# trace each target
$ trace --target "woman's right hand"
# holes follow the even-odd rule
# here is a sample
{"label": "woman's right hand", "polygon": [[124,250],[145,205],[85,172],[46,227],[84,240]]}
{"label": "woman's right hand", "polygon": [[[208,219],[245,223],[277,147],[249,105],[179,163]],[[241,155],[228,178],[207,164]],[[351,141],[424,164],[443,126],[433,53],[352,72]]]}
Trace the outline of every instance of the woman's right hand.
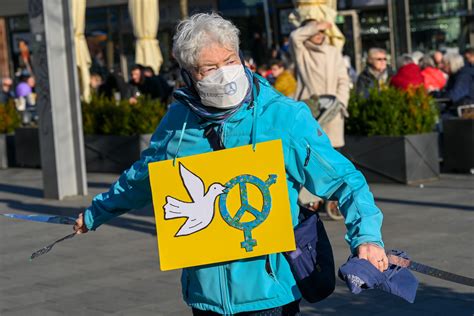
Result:
{"label": "woman's right hand", "polygon": [[321,21],[323,22],[318,22],[318,27],[323,30],[326,30],[331,28],[332,27],[332,23],[331,23],[327,21]]}
{"label": "woman's right hand", "polygon": [[77,234],[87,233],[89,231],[85,224],[84,220],[84,216],[81,212],[76,220],[74,227],[73,225],[74,232],[75,230]]}

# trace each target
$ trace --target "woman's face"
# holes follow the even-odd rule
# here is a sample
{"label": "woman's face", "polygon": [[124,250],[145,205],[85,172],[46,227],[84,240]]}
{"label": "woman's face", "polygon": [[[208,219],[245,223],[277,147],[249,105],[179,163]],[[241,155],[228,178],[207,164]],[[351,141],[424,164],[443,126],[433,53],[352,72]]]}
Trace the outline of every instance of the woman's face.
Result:
{"label": "woman's face", "polygon": [[212,44],[202,49],[198,57],[198,61],[196,66],[193,72],[194,79],[197,81],[201,80],[223,66],[235,65],[240,64],[240,59],[238,53],[219,44]]}
{"label": "woman's face", "polygon": [[316,45],[320,45],[324,42],[325,38],[325,32],[324,30],[320,30],[319,32],[314,35],[309,39],[312,43]]}

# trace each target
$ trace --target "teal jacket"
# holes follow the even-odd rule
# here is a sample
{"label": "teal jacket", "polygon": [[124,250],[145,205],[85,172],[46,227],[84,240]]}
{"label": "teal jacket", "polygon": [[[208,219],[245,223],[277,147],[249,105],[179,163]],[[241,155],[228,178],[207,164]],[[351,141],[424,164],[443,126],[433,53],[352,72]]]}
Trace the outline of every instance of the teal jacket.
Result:
{"label": "teal jacket", "polygon": [[[306,105],[288,98],[275,91],[266,80],[259,78],[259,92],[254,103],[244,105],[218,128],[225,147],[229,148],[278,139],[282,141],[293,225],[298,223],[299,208],[297,204],[298,193],[302,185],[314,194],[325,199],[338,199],[347,229],[346,239],[353,253],[359,244],[370,242],[383,246],[381,235],[382,214],[375,204],[373,197],[363,176],[345,157],[332,148],[328,139]],[[302,298],[288,264],[283,254],[272,254],[267,256],[184,269],[182,275],[182,291],[184,299],[190,306],[223,314],[231,314],[247,311],[266,309],[283,305]],[[143,152],[140,159],[121,175],[108,191],[95,197],[91,205],[85,212],[85,224],[91,231],[111,219],[132,209],[143,207],[152,202],[147,163],[213,151],[203,133],[204,129],[202,120],[191,111],[187,105],[174,102],[152,137],[149,148]]]}

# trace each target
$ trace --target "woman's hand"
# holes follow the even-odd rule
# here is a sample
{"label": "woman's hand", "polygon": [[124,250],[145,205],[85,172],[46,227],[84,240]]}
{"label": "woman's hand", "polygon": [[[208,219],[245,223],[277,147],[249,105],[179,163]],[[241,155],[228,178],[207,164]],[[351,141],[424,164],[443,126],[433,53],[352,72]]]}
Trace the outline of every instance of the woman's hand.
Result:
{"label": "woman's hand", "polygon": [[317,24],[319,28],[319,29],[324,30],[330,29],[332,27],[332,23],[331,23],[327,21],[321,21],[323,22],[318,22]]}
{"label": "woman's hand", "polygon": [[86,226],[84,222],[83,213],[80,213],[77,219],[76,220],[75,225],[73,226],[74,232],[75,230],[77,234],[87,233],[89,231]]}
{"label": "woman's hand", "polygon": [[388,267],[388,259],[385,252],[384,248],[374,244],[367,243],[360,245],[357,249],[359,259],[364,259],[370,262],[381,272],[385,271]]}

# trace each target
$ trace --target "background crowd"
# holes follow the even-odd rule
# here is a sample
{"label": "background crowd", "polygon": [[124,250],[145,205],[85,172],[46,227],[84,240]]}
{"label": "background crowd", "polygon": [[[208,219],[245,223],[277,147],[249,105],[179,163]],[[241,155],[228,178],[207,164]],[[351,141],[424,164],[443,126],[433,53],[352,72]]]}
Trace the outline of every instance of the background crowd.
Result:
{"label": "background crowd", "polygon": [[[422,86],[437,99],[442,112],[448,115],[458,115],[457,107],[474,104],[474,48],[469,48],[461,53],[452,50],[448,52],[438,51],[425,52],[417,51],[399,56],[393,68],[389,62],[389,57],[384,49],[375,47],[369,49],[366,55],[365,67],[359,75],[351,65],[349,56],[345,56],[326,39],[330,24],[326,22],[320,23],[309,20],[289,36],[285,37],[280,45],[269,50],[260,45],[258,35],[254,40],[256,49],[242,55],[248,68],[264,77],[281,93],[292,98],[303,100],[320,95],[334,95],[347,107],[350,89],[361,95],[367,96],[372,88],[381,89],[390,86],[403,90]],[[169,103],[172,99],[173,90],[183,85],[177,63],[157,75],[150,66],[136,65],[131,68],[128,83],[121,73],[113,70],[91,68],[91,90],[96,94],[119,100],[128,100],[131,105],[136,104],[138,97],[143,96]],[[23,125],[36,124],[37,119],[34,71],[27,42],[21,39],[18,43],[19,56],[18,61],[19,66],[14,78],[1,78],[0,105],[13,100],[17,109],[21,115]],[[343,146],[343,140],[338,141],[331,137],[334,147]],[[306,40],[311,37],[311,41]]]}

